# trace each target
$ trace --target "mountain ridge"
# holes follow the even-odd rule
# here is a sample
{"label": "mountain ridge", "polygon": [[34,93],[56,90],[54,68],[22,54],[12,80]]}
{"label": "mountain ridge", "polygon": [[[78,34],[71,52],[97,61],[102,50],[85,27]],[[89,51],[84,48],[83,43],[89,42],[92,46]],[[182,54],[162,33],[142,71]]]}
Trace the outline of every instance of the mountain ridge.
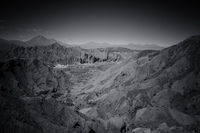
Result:
{"label": "mountain ridge", "polygon": [[134,50],[161,50],[165,48],[155,44],[136,44],[132,43],[126,44],[118,44],[102,43],[93,42],[89,42],[84,44],[79,44],[78,46],[82,47],[80,48],[89,49],[102,48],[115,47],[119,47],[128,48]]}
{"label": "mountain ridge", "polygon": [[46,46],[52,44],[53,42],[53,41],[48,39],[41,35],[37,35],[39,36],[34,37],[28,41],[24,42],[30,45],[42,45]]}
{"label": "mountain ridge", "polygon": [[84,49],[90,49],[103,48],[114,47],[118,47],[127,48],[133,50],[161,50],[165,48],[155,44],[136,44],[132,43],[126,44],[116,44],[104,43],[90,42],[83,44],[74,44],[72,45],[64,43],[55,39],[48,39],[45,37],[41,35],[37,35],[39,36],[36,36],[27,41],[13,40],[0,39],[0,42],[3,43],[11,43],[22,46],[30,46],[41,45],[46,46],[50,45],[54,43],[58,43],[64,46],[69,47],[73,47],[78,46]]}
{"label": "mountain ridge", "polygon": [[13,44],[26,47],[31,46],[41,45],[42,46],[47,46],[55,43],[59,43],[59,44],[64,46],[67,47],[74,47],[71,45],[67,44],[60,41],[58,41],[55,39],[48,39],[45,37],[41,35],[37,35],[39,36],[36,36],[27,41],[13,40],[8,40],[1,38],[0,39],[0,43],[4,43]]}

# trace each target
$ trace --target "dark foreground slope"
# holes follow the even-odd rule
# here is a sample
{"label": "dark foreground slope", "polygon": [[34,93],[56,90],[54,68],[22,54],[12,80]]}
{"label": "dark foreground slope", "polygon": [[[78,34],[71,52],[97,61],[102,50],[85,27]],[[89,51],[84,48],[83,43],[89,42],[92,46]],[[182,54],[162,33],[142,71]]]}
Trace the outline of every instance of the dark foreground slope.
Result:
{"label": "dark foreground slope", "polygon": [[[81,63],[76,59],[80,59],[82,53],[87,53],[78,48],[66,48],[58,44],[55,44],[47,46],[38,46],[24,47],[11,44],[2,44],[0,68],[0,96],[1,108],[0,113],[1,121],[0,126],[2,132],[50,132],[61,132],[65,133],[74,132],[94,132],[104,133],[106,132],[106,128],[102,122],[94,118],[87,117],[83,114],[78,112],[72,108],[73,102],[71,99],[70,94],[73,84],[70,80],[71,76],[63,71],[52,67],[56,64],[72,64]],[[96,56],[94,52],[91,56]]]}
{"label": "dark foreground slope", "polygon": [[77,113],[76,111],[67,106],[72,102],[70,99],[69,92],[71,84],[69,80],[69,76],[62,71],[54,69],[40,61],[36,59],[30,60],[32,59],[23,60],[25,59],[14,59],[5,62],[1,62],[0,73],[0,119],[1,117],[0,126],[0,131],[8,133],[13,132],[25,132],[58,133],[83,132],[87,133],[93,131],[101,133],[107,132],[104,127],[98,120],[88,118],[82,114]]}

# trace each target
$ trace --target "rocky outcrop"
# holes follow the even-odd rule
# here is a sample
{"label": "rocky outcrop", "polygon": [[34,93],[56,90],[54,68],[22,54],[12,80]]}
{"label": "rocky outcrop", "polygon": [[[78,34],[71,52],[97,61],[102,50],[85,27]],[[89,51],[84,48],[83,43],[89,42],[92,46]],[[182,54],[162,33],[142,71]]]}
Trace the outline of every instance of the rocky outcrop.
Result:
{"label": "rocky outcrop", "polygon": [[69,80],[70,77],[62,71],[61,70],[57,70],[44,63],[43,62],[36,59],[29,60],[29,59],[25,60],[21,59],[16,59],[7,61],[4,62],[0,62],[1,67],[0,72],[0,84],[7,89],[1,90],[7,93],[11,93],[12,95],[19,96],[33,96],[48,95],[52,95],[52,96],[56,95],[63,94],[68,90],[70,89],[71,83]]}
{"label": "rocky outcrop", "polygon": [[[123,61],[129,58],[133,58],[137,56],[137,54],[141,51],[136,50],[132,50],[124,48],[118,47],[114,48],[116,47],[112,47],[108,48],[102,48],[86,50],[85,51],[82,55],[81,58],[81,63],[87,63],[104,62],[112,62],[110,61],[114,62]],[[153,52],[155,51],[150,51]]]}

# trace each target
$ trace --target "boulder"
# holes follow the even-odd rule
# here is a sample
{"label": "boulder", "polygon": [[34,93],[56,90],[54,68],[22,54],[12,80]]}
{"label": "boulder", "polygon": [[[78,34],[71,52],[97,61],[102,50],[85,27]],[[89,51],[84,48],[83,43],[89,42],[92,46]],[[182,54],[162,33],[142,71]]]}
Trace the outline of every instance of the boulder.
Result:
{"label": "boulder", "polygon": [[132,133],[151,133],[151,129],[149,128],[143,128],[139,127],[134,129],[133,128]]}
{"label": "boulder", "polygon": [[195,124],[195,119],[191,116],[186,114],[173,109],[169,109],[169,111],[173,119],[177,121],[180,125],[186,126],[187,125],[191,125]]}
{"label": "boulder", "polygon": [[135,119],[135,121],[139,121],[142,120],[143,117],[146,112],[147,110],[148,112],[148,108],[141,108],[143,109],[139,109],[136,114]]}
{"label": "boulder", "polygon": [[151,99],[152,106],[153,105],[159,107],[163,107],[167,108],[170,107],[169,99],[168,92],[167,90],[163,90],[159,92]]}
{"label": "boulder", "polygon": [[165,131],[169,130],[169,128],[166,123],[161,123],[163,124],[160,124],[158,128],[160,129],[158,130]]}

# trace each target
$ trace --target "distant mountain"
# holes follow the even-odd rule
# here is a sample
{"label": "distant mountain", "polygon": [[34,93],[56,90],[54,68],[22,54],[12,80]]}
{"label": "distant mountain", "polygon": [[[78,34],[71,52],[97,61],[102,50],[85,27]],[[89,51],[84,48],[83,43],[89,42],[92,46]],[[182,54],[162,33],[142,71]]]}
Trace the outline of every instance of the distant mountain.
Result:
{"label": "distant mountain", "polygon": [[39,35],[40,36],[37,36],[33,38],[28,41],[25,42],[29,45],[42,45],[46,46],[54,43],[52,40],[48,39],[43,36]]}
{"label": "distant mountain", "polygon": [[114,45],[107,43],[101,43],[93,42],[89,42],[87,43],[78,45],[82,48],[85,49],[92,49],[101,48],[114,47]]}
{"label": "distant mountain", "polygon": [[103,43],[89,42],[87,43],[78,45],[82,48],[85,49],[92,49],[101,48],[116,47],[121,47],[130,49],[135,50],[161,50],[165,48],[155,44],[144,44],[146,45],[140,44],[135,44],[131,43],[126,45],[124,44],[115,44]]}
{"label": "distant mountain", "polygon": [[46,46],[56,43],[58,43],[64,46],[71,46],[67,44],[56,40],[54,39],[48,39],[41,35],[39,35],[33,38],[28,41],[26,41],[26,44],[29,45],[33,46],[37,45],[41,45]]}
{"label": "distant mountain", "polygon": [[20,46],[26,46],[24,47],[29,46],[34,46],[38,45],[43,46],[47,46],[55,43],[59,43],[61,45],[68,47],[70,46],[71,48],[71,45],[64,43],[60,41],[58,41],[54,39],[48,39],[45,37],[41,35],[39,35],[29,40],[24,42],[19,40],[7,40],[0,38],[0,43],[7,44],[14,44]]}
{"label": "distant mountain", "polygon": [[165,48],[155,44],[148,44],[142,45],[144,44],[138,44],[130,43],[127,45],[121,45],[121,47],[129,48],[129,49],[144,50],[161,50]]}

